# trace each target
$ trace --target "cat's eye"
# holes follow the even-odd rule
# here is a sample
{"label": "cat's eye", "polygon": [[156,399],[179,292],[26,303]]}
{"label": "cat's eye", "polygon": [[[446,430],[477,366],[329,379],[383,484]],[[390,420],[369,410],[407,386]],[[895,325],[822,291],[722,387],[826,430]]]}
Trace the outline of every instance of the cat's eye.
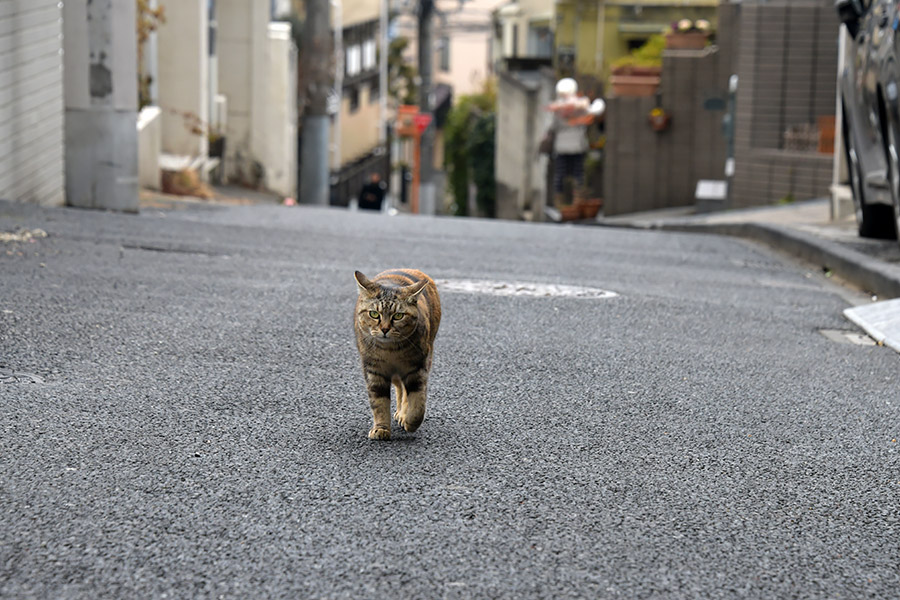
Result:
{"label": "cat's eye", "polygon": [[397,321],[398,321],[404,318],[406,314],[402,313],[396,313],[392,316],[392,320]]}
{"label": "cat's eye", "polygon": [[376,311],[373,310],[368,313],[371,318],[376,320],[380,319],[380,313]]}

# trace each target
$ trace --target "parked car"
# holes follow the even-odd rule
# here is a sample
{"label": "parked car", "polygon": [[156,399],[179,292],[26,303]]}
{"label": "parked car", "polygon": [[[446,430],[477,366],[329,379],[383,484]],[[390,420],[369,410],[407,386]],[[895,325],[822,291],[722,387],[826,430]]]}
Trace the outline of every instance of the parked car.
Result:
{"label": "parked car", "polygon": [[836,0],[835,7],[852,40],[844,69],[840,75],[839,90],[841,97],[843,150],[845,154],[860,236],[878,238],[896,238],[900,227],[900,111],[898,107],[898,87],[900,81],[900,4],[897,0]]}

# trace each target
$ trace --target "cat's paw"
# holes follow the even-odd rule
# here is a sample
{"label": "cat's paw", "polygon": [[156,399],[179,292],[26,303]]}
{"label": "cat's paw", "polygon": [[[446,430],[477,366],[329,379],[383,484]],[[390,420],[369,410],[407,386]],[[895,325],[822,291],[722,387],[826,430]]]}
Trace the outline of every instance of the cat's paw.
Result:
{"label": "cat's paw", "polygon": [[404,415],[398,410],[393,414],[393,418],[395,422],[402,425],[404,419]]}
{"label": "cat's paw", "polygon": [[418,429],[422,422],[424,418],[410,418],[409,414],[405,414],[399,418],[395,415],[397,422],[402,426],[404,430],[410,433],[414,432]]}
{"label": "cat's paw", "polygon": [[391,432],[389,428],[379,427],[381,426],[374,426],[368,434],[368,438],[372,440],[389,440],[391,437]]}

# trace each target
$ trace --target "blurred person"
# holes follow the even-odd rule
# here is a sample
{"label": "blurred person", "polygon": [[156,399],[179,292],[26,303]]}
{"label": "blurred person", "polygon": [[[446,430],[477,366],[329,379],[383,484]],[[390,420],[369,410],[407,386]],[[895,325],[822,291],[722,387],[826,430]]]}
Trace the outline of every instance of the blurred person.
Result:
{"label": "blurred person", "polygon": [[358,209],[381,211],[386,187],[379,174],[374,172],[370,174],[368,183],[363,185],[358,197]]}
{"label": "blurred person", "polygon": [[573,194],[577,200],[584,195],[584,168],[585,156],[589,148],[587,129],[594,119],[605,111],[605,103],[599,99],[591,103],[585,96],[579,96],[577,82],[571,78],[563,78],[556,83],[556,99],[546,107],[553,113],[553,121],[542,145],[543,149],[553,154],[553,184],[555,205],[559,206],[564,203],[564,183],[567,178],[571,178],[573,186]]}

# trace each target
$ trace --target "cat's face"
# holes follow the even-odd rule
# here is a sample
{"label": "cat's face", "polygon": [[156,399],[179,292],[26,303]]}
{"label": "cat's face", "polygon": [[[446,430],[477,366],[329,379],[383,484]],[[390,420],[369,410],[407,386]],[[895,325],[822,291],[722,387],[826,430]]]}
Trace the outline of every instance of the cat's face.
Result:
{"label": "cat's face", "polygon": [[415,305],[396,297],[389,292],[372,298],[362,298],[357,305],[357,318],[361,331],[380,343],[404,340],[410,337],[416,329],[418,315]]}
{"label": "cat's face", "polygon": [[360,294],[356,305],[358,330],[364,335],[379,344],[388,344],[408,339],[415,333],[418,323],[417,296],[424,286],[420,285],[397,287],[369,281],[363,277],[364,285],[360,282]]}

